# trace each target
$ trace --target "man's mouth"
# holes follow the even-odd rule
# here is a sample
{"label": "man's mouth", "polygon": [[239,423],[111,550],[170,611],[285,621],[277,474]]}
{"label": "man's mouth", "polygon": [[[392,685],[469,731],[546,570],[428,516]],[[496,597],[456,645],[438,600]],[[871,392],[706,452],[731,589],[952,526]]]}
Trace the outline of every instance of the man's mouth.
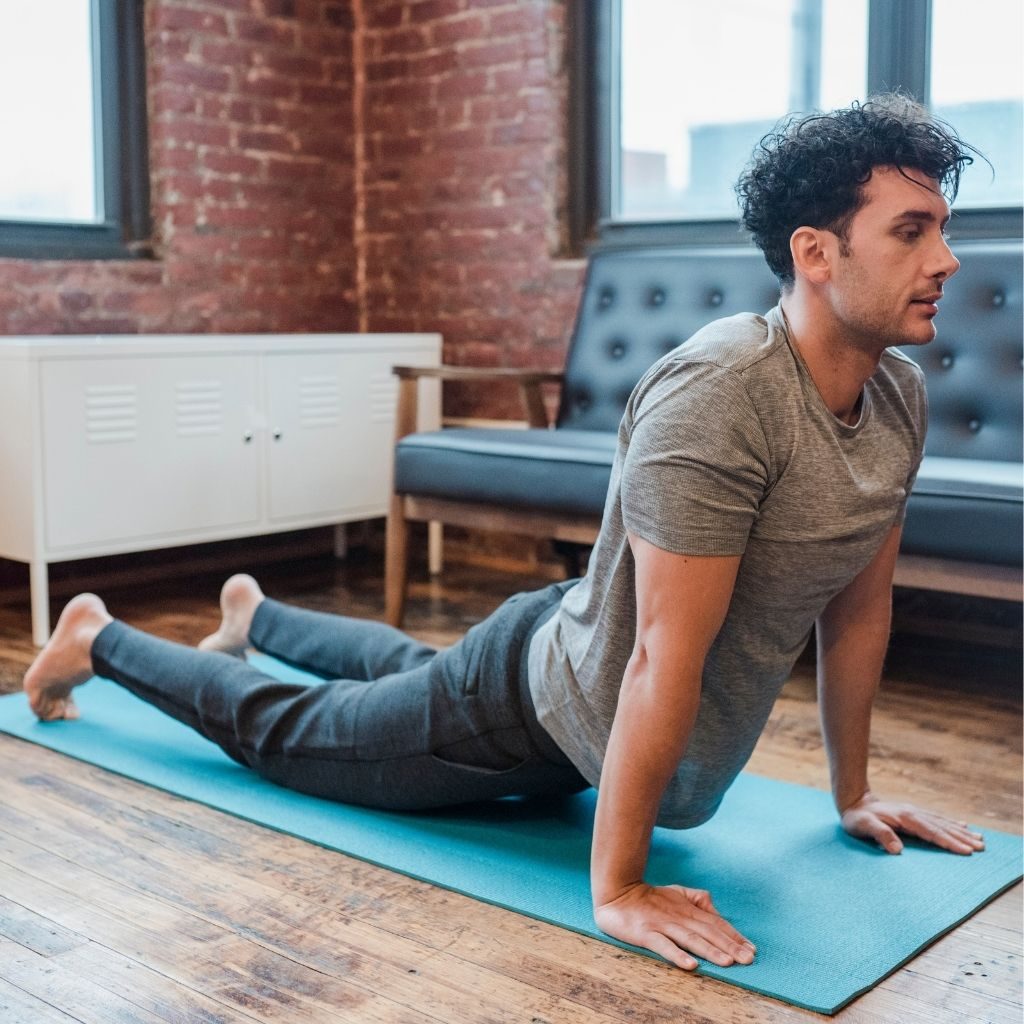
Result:
{"label": "man's mouth", "polygon": [[942,297],[942,292],[935,292],[912,300],[911,304],[915,304],[923,306],[925,312],[935,315],[938,311],[937,304]]}

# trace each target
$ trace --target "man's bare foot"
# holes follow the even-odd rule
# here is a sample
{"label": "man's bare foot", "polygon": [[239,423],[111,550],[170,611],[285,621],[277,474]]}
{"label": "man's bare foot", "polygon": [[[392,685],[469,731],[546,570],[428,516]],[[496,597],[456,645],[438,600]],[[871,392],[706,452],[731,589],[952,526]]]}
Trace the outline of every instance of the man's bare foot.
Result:
{"label": "man's bare foot", "polygon": [[244,574],[238,574],[229,578],[222,587],[220,598],[222,621],[217,631],[203,639],[198,646],[200,650],[217,651],[241,657],[249,644],[249,633],[256,609],[264,599],[264,595],[254,577]]}
{"label": "man's bare foot", "polygon": [[112,620],[102,600],[94,594],[81,594],[72,599],[65,607],[50,638],[26,673],[22,684],[32,710],[42,721],[78,718],[79,711],[70,695],[72,689],[93,676],[91,653],[93,642],[100,631]]}

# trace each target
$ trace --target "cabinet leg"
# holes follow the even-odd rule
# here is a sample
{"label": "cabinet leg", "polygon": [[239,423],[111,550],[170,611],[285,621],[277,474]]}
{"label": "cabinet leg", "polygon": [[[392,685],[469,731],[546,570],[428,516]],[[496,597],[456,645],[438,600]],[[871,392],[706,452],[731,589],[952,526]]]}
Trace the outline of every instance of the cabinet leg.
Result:
{"label": "cabinet leg", "polygon": [[441,575],[443,568],[443,523],[439,521],[429,521],[428,526],[428,559],[429,573],[433,576]]}
{"label": "cabinet leg", "polygon": [[38,647],[44,646],[49,638],[50,629],[48,575],[48,564],[44,561],[31,561],[30,566],[30,585],[33,643]]}
{"label": "cabinet leg", "polygon": [[348,554],[348,548],[347,523],[339,523],[334,526],[334,556],[338,559],[345,559]]}
{"label": "cabinet leg", "polygon": [[385,617],[388,624],[397,627],[401,626],[403,619],[407,585],[408,523],[405,517],[404,496],[397,494],[392,495],[386,530],[385,575]]}

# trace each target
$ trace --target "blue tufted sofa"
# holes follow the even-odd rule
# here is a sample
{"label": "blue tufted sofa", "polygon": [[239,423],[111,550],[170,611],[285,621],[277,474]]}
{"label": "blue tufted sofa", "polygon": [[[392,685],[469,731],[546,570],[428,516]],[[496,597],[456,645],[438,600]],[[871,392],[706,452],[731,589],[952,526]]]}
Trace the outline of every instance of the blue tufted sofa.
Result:
{"label": "blue tufted sofa", "polygon": [[[778,286],[759,253],[750,248],[682,249],[599,251],[590,261],[564,375],[448,368],[397,368],[401,390],[393,497],[387,526],[387,620],[399,625],[405,603],[408,521],[434,521],[589,544],[600,525],[620,417],[633,386],[649,365],[712,319],[746,310],[765,311],[778,301]],[[1022,254],[1020,241],[985,241],[956,246],[962,269],[947,285],[933,344],[909,353],[925,370],[931,402],[925,460],[909,505],[897,578],[897,584],[1019,600],[1021,596],[1022,532]],[[424,376],[486,380],[499,376],[519,380],[529,418],[529,429],[463,428],[413,434],[417,380]],[[557,380],[562,388],[556,421],[549,429],[544,416],[540,385]]]}

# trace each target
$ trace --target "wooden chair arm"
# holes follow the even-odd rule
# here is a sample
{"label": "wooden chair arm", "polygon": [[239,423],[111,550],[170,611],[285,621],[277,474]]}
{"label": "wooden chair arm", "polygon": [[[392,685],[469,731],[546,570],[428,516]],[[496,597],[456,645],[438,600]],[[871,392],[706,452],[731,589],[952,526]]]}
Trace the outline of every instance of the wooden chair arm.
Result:
{"label": "wooden chair arm", "polygon": [[508,381],[517,383],[526,409],[529,426],[536,428],[547,428],[549,424],[540,388],[543,383],[561,383],[565,376],[559,372],[540,371],[512,368],[487,368],[443,365],[434,367],[392,366],[392,371],[399,379],[399,393],[396,423],[396,441],[415,431],[417,419],[418,381],[422,378],[466,381]]}

